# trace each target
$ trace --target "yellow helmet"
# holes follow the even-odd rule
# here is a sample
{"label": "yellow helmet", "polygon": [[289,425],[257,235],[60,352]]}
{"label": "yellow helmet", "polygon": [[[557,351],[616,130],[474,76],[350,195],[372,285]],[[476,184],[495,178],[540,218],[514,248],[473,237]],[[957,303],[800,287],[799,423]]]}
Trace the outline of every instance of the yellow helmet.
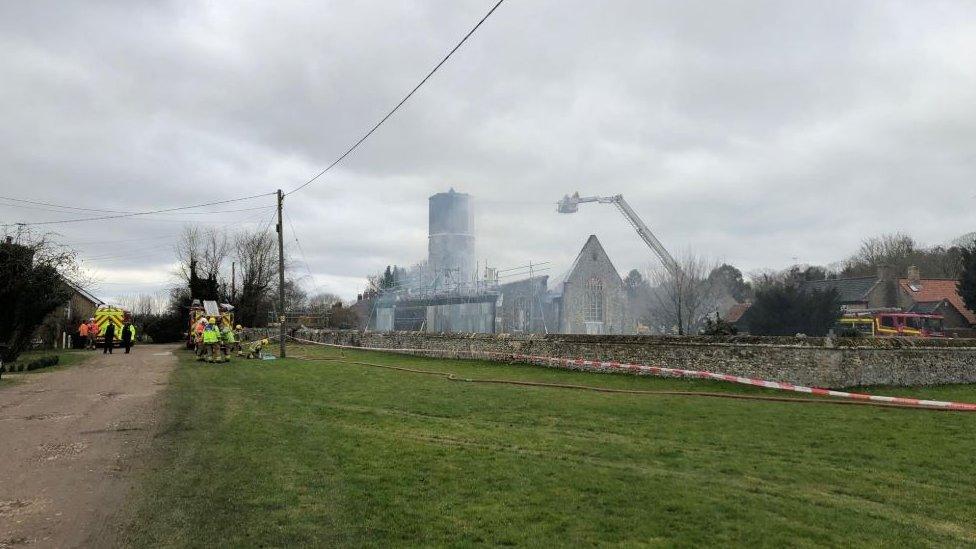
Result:
{"label": "yellow helmet", "polygon": [[270,343],[269,339],[265,338],[266,339],[262,339],[261,342],[264,345],[266,345]]}
{"label": "yellow helmet", "polygon": [[209,323],[215,323],[216,321],[214,317],[210,317],[208,320]]}
{"label": "yellow helmet", "polygon": [[239,330],[243,329],[241,325],[239,324],[235,326],[235,329]]}

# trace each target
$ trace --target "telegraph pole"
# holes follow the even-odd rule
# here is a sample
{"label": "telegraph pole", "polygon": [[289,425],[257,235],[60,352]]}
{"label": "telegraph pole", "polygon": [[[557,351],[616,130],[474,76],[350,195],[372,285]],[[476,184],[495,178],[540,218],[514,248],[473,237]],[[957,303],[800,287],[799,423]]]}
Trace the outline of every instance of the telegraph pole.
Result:
{"label": "telegraph pole", "polygon": [[277,191],[277,225],[279,256],[279,358],[286,358],[285,343],[285,286],[284,263],[283,230],[282,216],[284,195],[279,188]]}
{"label": "telegraph pole", "polygon": [[231,291],[231,301],[233,305],[236,301],[236,262],[232,262],[232,268]]}

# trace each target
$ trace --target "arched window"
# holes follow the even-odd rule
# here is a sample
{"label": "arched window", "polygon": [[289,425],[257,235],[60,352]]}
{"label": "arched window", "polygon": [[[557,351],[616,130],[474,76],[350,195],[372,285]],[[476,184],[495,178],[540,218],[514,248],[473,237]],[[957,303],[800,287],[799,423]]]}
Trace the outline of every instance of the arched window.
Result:
{"label": "arched window", "polygon": [[604,301],[603,282],[598,278],[594,277],[589,279],[586,284],[585,291],[584,320],[588,322],[604,322]]}

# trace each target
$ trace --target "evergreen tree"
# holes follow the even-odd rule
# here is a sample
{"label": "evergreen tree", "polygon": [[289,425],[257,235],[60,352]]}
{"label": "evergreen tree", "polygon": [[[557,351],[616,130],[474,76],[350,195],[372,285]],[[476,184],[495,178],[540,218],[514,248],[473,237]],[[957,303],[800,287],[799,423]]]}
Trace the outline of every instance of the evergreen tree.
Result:
{"label": "evergreen tree", "polygon": [[824,336],[841,316],[840,302],[836,290],[803,292],[797,285],[782,283],[775,283],[758,291],[754,303],[747,314],[751,333],[758,335],[779,335],[786,336],[800,333],[812,336]]}
{"label": "evergreen tree", "polygon": [[976,239],[971,246],[959,248],[962,260],[962,265],[963,269],[957,287],[958,292],[962,297],[967,307],[972,311],[976,312]]}

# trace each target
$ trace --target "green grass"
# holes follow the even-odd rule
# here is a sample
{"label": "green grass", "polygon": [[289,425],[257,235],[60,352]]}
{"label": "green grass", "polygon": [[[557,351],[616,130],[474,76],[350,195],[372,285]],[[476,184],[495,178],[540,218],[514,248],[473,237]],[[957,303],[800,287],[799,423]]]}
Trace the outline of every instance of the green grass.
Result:
{"label": "green grass", "polygon": [[[48,349],[46,350],[34,350],[25,352],[20,355],[15,362],[15,364],[24,363],[46,356],[57,355],[59,360],[57,365],[23,373],[31,373],[49,371],[78,364],[93,355],[83,350],[63,349]],[[0,379],[0,387],[14,384],[18,381],[9,373],[5,372]],[[20,374],[20,372],[12,374],[15,376]]]}
{"label": "green grass", "polygon": [[[864,407],[748,401],[698,397],[644,396],[453,382],[443,378],[359,366],[340,361],[237,361],[229,365],[203,365],[183,355],[169,391],[169,414],[155,466],[147,474],[124,541],[137,546],[255,546],[604,545],[968,545],[976,543],[976,436],[976,415]],[[526,366],[427,359],[360,352],[345,354],[352,359],[454,372],[462,376],[578,383],[608,387],[768,393],[757,389],[713,382],[576,373]],[[976,386],[898,389],[901,394],[976,401]],[[293,354],[335,356],[335,352],[301,348]]]}

